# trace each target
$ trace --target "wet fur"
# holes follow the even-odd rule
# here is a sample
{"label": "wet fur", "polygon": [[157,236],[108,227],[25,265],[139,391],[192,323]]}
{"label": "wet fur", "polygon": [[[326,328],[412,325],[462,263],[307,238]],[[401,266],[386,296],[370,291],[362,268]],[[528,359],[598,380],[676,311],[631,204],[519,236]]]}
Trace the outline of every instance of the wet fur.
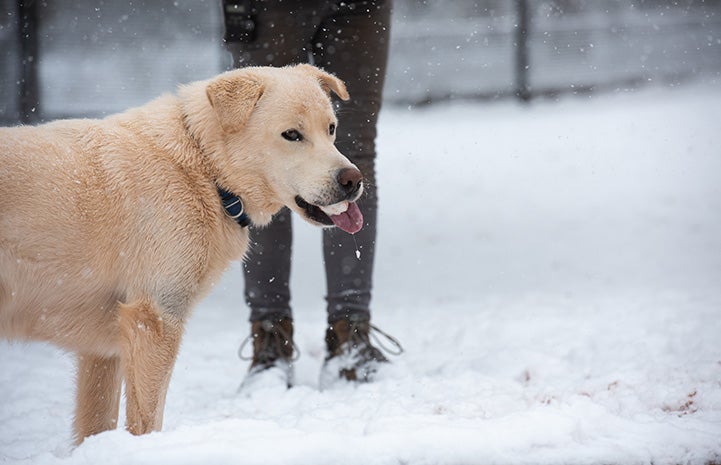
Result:
{"label": "wet fur", "polygon": [[[116,427],[122,380],[126,383],[127,429],[135,435],[161,429],[167,387],[189,312],[233,260],[241,259],[247,250],[248,232],[224,214],[216,189],[216,184],[239,195],[253,224],[264,225],[284,205],[299,211],[293,200],[297,194],[320,205],[333,203],[333,172],[354,166],[334,148],[327,124],[336,122],[329,96],[331,90],[345,99],[349,98],[341,81],[309,65],[284,68],[249,68],[227,72],[213,79],[184,86],[174,95],[165,95],[143,106],[100,120],[63,120],[35,127],[0,128],[0,337],[47,341],[78,354],[75,436],[79,443],[87,436]],[[310,144],[292,144],[280,137],[282,131],[292,128],[303,129]]]}

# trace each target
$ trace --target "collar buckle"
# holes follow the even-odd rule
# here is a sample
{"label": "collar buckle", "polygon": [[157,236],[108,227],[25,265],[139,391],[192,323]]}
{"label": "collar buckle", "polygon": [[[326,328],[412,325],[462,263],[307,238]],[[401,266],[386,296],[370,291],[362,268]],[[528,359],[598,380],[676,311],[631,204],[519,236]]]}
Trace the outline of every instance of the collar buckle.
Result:
{"label": "collar buckle", "polygon": [[250,219],[246,213],[242,202],[240,198],[231,192],[225,190],[219,186],[216,186],[219,194],[221,198],[221,202],[223,206],[225,213],[242,227],[246,227],[250,225]]}

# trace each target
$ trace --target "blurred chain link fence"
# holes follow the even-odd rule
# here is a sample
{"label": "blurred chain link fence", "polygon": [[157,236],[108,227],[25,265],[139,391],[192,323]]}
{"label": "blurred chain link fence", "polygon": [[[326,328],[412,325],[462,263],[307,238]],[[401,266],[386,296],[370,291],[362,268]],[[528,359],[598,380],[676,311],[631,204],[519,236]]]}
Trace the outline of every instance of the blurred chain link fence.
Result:
{"label": "blurred chain link fence", "polygon": [[[395,0],[390,61],[385,93],[387,103],[418,104],[465,98],[535,97],[541,95],[635,86],[645,82],[678,82],[694,76],[721,84],[721,0],[640,0],[632,3],[616,0],[453,0]],[[231,66],[229,57],[222,48],[223,24],[219,0],[130,1],[66,0],[0,0],[0,120],[5,124],[70,116],[99,116],[144,103],[181,83],[209,77]],[[31,18],[23,8],[30,10],[36,16]]]}
{"label": "blurred chain link fence", "polygon": [[[697,75],[721,83],[721,1],[642,1],[593,0],[445,2],[439,0],[434,2],[403,2],[397,7],[393,35],[393,63],[385,93],[390,101],[432,102],[441,99],[474,97],[531,96],[638,85],[648,81],[677,82]],[[519,47],[525,48],[525,61],[520,64],[518,58]]]}
{"label": "blurred chain link fence", "polygon": [[225,52],[221,46],[223,27],[219,0],[128,1],[76,0],[33,1],[37,16],[37,57],[22,57],[20,53],[23,22],[18,5],[29,1],[0,0],[0,66],[3,70],[0,85],[0,118],[17,119],[22,111],[19,107],[23,81],[23,60],[34,60],[37,66],[39,101],[35,112],[45,119],[67,116],[103,115],[141,104],[167,91],[173,90],[177,84],[209,77],[222,71]]}

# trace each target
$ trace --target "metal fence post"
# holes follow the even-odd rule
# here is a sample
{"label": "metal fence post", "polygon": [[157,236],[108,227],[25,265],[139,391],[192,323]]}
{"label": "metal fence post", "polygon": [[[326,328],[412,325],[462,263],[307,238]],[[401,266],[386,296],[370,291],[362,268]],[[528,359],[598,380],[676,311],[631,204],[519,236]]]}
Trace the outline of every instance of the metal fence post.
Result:
{"label": "metal fence post", "polygon": [[517,22],[515,30],[515,92],[516,97],[523,101],[530,101],[531,95],[529,84],[528,34],[530,25],[530,12],[528,6],[528,0],[516,0],[517,16]]}
{"label": "metal fence post", "polygon": [[20,52],[19,56],[20,80],[19,118],[22,123],[34,123],[40,119],[40,107],[37,63],[38,65],[38,23],[37,4],[35,0],[17,0],[17,7],[19,22],[18,32],[19,36]]}

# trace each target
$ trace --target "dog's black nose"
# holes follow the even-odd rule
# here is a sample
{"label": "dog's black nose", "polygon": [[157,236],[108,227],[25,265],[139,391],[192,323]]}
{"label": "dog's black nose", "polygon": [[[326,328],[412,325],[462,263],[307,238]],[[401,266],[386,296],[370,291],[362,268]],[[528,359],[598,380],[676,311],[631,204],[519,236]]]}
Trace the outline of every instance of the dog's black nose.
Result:
{"label": "dog's black nose", "polygon": [[355,168],[345,168],[338,171],[337,180],[343,192],[350,196],[356,193],[362,185],[363,177],[360,171]]}

